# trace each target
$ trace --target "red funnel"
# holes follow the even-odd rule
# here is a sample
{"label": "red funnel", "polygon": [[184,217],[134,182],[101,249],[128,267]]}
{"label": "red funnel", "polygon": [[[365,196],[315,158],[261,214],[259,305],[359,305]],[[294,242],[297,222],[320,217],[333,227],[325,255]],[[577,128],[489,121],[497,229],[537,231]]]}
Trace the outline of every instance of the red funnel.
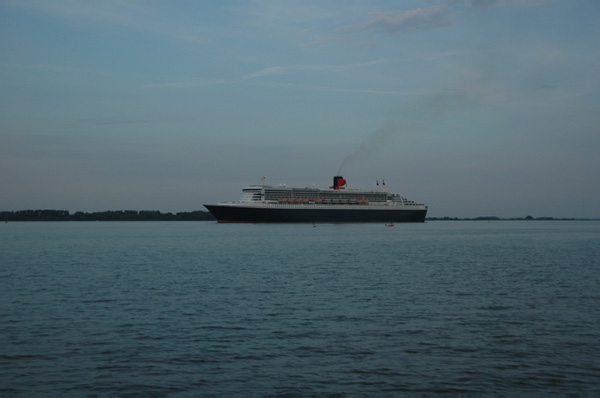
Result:
{"label": "red funnel", "polygon": [[331,188],[337,190],[341,189],[339,188],[345,187],[347,182],[346,181],[342,176],[335,176],[333,180],[333,186],[329,188]]}

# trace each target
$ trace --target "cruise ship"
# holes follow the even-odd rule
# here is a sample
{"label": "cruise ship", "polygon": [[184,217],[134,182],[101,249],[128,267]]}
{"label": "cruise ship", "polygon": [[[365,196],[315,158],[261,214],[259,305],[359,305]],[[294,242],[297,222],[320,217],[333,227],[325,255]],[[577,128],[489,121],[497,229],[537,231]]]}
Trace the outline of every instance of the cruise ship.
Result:
{"label": "cruise ship", "polygon": [[216,204],[203,204],[212,213],[219,223],[379,223],[424,222],[427,211],[427,206],[407,199],[398,194],[388,193],[383,180],[381,186],[377,183],[378,189],[370,191],[348,188],[346,180],[341,176],[334,176],[333,185],[328,189],[319,189],[315,187],[297,188],[289,188],[285,185],[273,186],[264,184],[264,178],[257,184],[243,188],[243,194],[239,201],[231,202],[220,202]]}

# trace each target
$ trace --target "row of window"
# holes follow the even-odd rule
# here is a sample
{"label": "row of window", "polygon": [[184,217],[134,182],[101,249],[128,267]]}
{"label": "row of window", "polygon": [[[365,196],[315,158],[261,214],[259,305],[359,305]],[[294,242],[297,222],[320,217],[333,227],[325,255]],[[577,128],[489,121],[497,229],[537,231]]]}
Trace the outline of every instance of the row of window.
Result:
{"label": "row of window", "polygon": [[388,196],[392,196],[384,192],[380,193],[374,192],[363,192],[341,191],[327,191],[304,189],[289,189],[283,190],[273,189],[265,190],[265,200],[293,199],[330,200],[367,200],[371,202],[384,202],[388,200]]}
{"label": "row of window", "polygon": [[[363,192],[341,191],[326,191],[310,189],[270,189],[264,189],[264,200],[281,202],[297,200],[298,201],[325,202],[330,203],[334,200],[337,204],[341,202],[348,203],[369,203],[373,202],[378,203],[384,202],[391,200],[408,205],[419,205],[413,201],[408,201],[400,196],[385,192]],[[262,195],[263,190],[259,188],[244,189],[240,202],[248,202],[259,201],[263,200]]]}

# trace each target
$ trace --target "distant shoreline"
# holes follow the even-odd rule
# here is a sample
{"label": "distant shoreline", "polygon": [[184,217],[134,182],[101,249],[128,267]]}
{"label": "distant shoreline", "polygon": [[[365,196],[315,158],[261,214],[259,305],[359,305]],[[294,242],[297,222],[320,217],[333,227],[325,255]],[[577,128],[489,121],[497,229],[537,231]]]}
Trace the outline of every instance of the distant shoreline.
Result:
{"label": "distant shoreline", "polygon": [[529,216],[517,218],[502,218],[494,216],[484,216],[482,217],[469,218],[445,217],[427,217],[425,221],[597,221],[600,219],[588,218],[565,218],[543,217],[535,217]]}
{"label": "distant shoreline", "polygon": [[[148,211],[126,210],[95,212],[88,213],[79,211],[71,214],[68,210],[21,210],[19,211],[0,211],[0,222],[29,221],[215,221],[214,216],[210,212],[204,211],[181,212],[175,213],[163,213],[159,211]],[[570,218],[536,217],[529,216],[517,218],[502,218],[494,216],[483,216],[472,218],[446,217],[427,217],[425,221],[598,221],[598,219],[588,218]]]}
{"label": "distant shoreline", "polygon": [[4,211],[0,212],[0,222],[27,221],[214,221],[215,219],[212,214],[206,211],[179,212],[174,214],[172,213],[163,213],[159,211],[147,211],[127,210],[95,212],[90,213],[78,211],[72,214],[68,211],[64,210],[23,210],[19,211]]}

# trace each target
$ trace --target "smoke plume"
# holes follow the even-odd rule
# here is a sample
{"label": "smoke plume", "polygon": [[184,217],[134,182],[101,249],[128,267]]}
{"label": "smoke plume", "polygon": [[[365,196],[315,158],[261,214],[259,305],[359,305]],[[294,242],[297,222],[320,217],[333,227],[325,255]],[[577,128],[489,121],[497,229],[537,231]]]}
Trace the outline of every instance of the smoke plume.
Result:
{"label": "smoke plume", "polygon": [[467,79],[455,79],[452,85],[443,85],[427,93],[421,93],[416,101],[406,105],[401,109],[389,115],[384,123],[362,141],[356,149],[344,158],[339,167],[337,175],[341,175],[343,168],[350,163],[368,158],[379,151],[397,137],[407,137],[417,134],[427,134],[435,131],[435,123],[444,123],[444,114],[457,111],[467,111],[469,107],[483,100],[489,93],[489,86],[497,77],[494,68],[485,68],[481,67]]}
{"label": "smoke plume", "polygon": [[401,130],[398,124],[392,120],[388,120],[385,124],[380,127],[366,139],[350,154],[344,158],[340,166],[336,175],[341,175],[342,170],[346,164],[369,156],[377,151],[395,135],[399,133]]}

